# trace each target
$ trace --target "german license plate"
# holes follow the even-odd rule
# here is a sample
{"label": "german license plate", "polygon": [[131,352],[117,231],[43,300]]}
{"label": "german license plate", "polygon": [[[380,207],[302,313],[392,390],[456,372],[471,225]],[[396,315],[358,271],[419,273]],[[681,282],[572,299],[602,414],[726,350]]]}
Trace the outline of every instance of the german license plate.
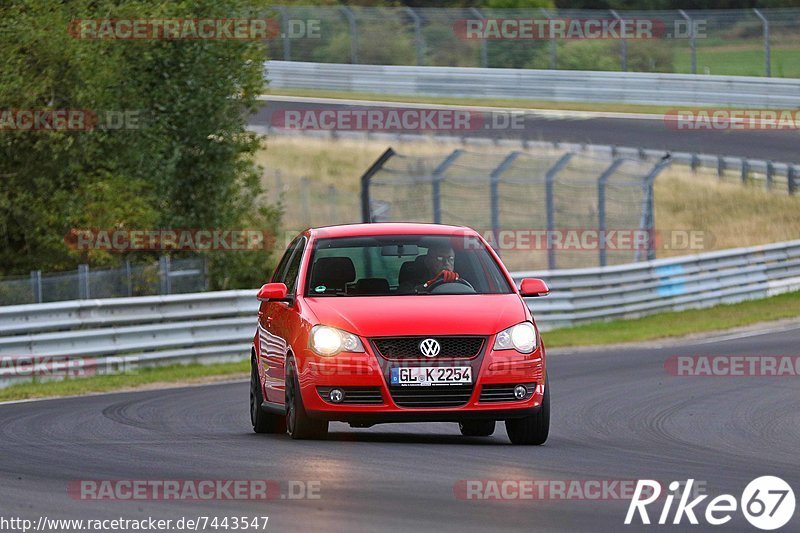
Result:
{"label": "german license plate", "polygon": [[464,367],[413,367],[391,368],[391,385],[402,386],[431,386],[472,384],[472,370],[470,366]]}

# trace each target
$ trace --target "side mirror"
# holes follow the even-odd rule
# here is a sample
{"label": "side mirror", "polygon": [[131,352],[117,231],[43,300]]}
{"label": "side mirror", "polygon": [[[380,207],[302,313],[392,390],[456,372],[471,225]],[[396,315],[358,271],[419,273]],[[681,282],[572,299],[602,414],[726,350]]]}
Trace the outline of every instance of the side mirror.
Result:
{"label": "side mirror", "polygon": [[289,301],[287,296],[288,292],[287,286],[283,283],[267,283],[262,286],[257,295],[257,299],[262,302],[269,301]]}
{"label": "side mirror", "polygon": [[536,278],[526,278],[521,281],[520,288],[520,294],[524,297],[534,297],[547,296],[550,291],[544,280]]}

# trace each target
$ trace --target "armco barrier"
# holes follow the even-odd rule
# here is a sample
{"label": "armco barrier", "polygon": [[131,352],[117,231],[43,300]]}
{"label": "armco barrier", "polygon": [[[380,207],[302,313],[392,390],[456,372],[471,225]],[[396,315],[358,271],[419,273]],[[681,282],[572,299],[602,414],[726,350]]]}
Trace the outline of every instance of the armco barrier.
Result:
{"label": "armco barrier", "polygon": [[795,109],[800,107],[800,80],[795,79],[678,74],[552,70],[336,64],[284,61],[268,61],[265,65],[265,76],[271,89],[308,89],[344,92],[418,96],[464,97],[492,99],[521,99],[558,102],[583,102],[691,106],[721,106]]}
{"label": "armco barrier", "polygon": [[[72,301],[43,304],[0,307],[0,386],[32,378],[19,375],[8,358],[53,356],[81,360],[113,361],[117,366],[132,362],[140,367],[179,363],[244,360],[249,356],[250,342],[255,332],[257,303],[254,290],[245,290],[151,297]],[[800,289],[800,240],[782,243],[705,253],[699,255],[598,268],[513,273],[515,281],[527,277],[542,277],[549,283],[552,292],[549,297],[528,300],[542,330],[605,319],[631,318],[663,311],[702,307],[759,298]]]}

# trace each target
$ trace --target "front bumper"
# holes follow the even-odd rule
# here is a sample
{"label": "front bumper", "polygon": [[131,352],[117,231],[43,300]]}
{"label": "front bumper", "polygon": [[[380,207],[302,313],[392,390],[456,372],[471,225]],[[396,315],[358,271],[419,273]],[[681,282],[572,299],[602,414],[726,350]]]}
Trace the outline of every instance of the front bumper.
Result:
{"label": "front bumper", "polygon": [[[532,354],[522,354],[512,350],[494,351],[490,349],[494,340],[490,336],[482,353],[471,360],[458,359],[436,360],[390,361],[375,353],[369,343],[365,343],[366,353],[342,353],[330,358],[319,357],[312,353],[305,353],[299,372],[300,389],[306,411],[310,417],[334,421],[369,424],[385,422],[403,422],[428,421],[455,422],[467,420],[502,420],[533,415],[540,409],[544,393],[545,359],[544,348],[541,344]],[[397,366],[467,366],[473,367],[473,385],[467,401],[459,405],[440,407],[407,407],[398,404],[392,393],[398,389],[390,385],[390,369]],[[340,387],[379,388],[382,402],[373,404],[337,404],[322,398],[316,387]],[[480,401],[483,388],[490,385],[508,385],[537,383],[532,393],[527,399],[506,401]],[[420,390],[432,387],[413,387]]]}

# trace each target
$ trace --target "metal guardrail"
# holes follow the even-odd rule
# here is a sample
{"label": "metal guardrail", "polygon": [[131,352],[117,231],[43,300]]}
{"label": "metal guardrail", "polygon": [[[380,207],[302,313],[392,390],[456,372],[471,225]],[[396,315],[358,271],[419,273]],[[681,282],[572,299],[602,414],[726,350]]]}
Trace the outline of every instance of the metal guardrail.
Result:
{"label": "metal guardrail", "polygon": [[690,256],[656,260],[632,264],[587,269],[517,272],[512,275],[518,281],[525,277],[539,277],[547,280],[552,292],[547,298],[531,299],[527,301],[543,330],[593,321],[636,318],[654,313],[704,307],[761,298],[800,289],[800,240],[782,243],[711,252]]}
{"label": "metal guardrail", "polygon": [[720,106],[794,109],[800,107],[800,80],[756,77],[585,71],[446,67],[335,64],[302,62],[268,61],[265,65],[265,76],[272,89],[309,89],[345,92],[424,96],[521,99],[558,102],[578,101],[583,102],[688,106]]}
{"label": "metal guardrail", "polygon": [[[0,308],[0,387],[32,378],[19,375],[10,361],[22,357],[66,357],[93,365],[92,361],[112,362],[118,366],[128,363],[144,366],[197,362],[206,363],[247,359],[255,328],[257,302],[253,291],[225,291],[170,296],[74,301]],[[517,281],[524,277],[542,277],[549,283],[552,291],[548,298],[531,299],[529,303],[542,330],[605,319],[631,318],[664,311],[701,307],[765,297],[800,289],[800,240],[783,243],[705,253],[699,255],[598,268],[549,271],[516,272],[512,275]],[[114,365],[99,365],[100,372],[108,371]]]}

